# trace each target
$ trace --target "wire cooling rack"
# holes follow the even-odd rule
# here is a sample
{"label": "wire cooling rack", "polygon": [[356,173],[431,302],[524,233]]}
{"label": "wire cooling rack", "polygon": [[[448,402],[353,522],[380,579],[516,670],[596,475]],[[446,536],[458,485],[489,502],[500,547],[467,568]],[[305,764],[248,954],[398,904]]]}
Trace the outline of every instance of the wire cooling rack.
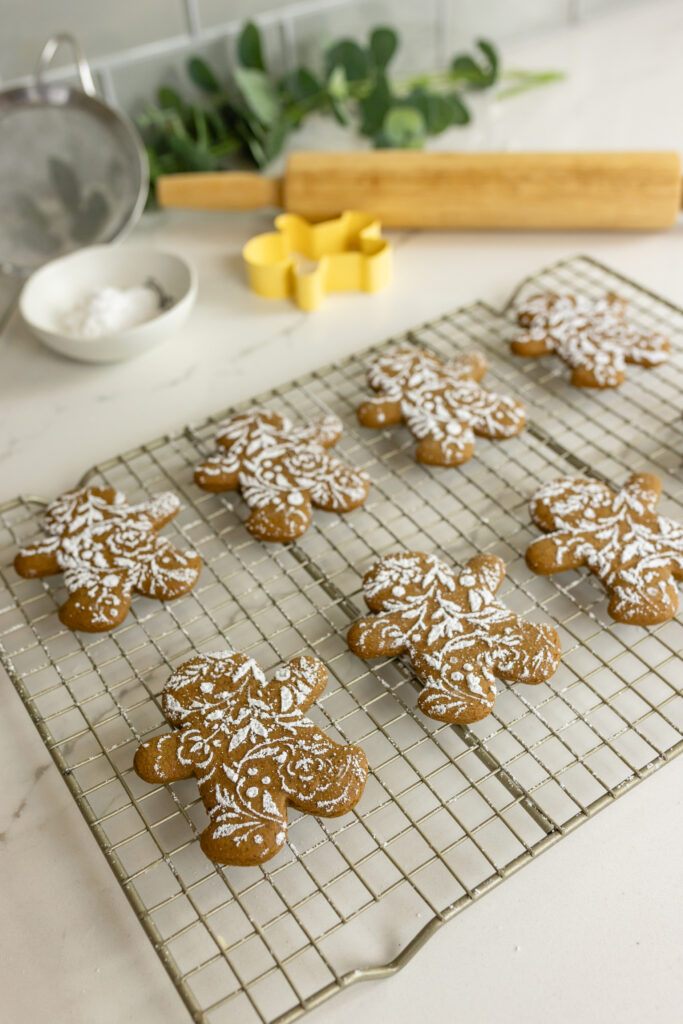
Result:
{"label": "wire cooling rack", "polygon": [[[611,289],[628,298],[635,323],[669,333],[675,349],[664,370],[630,369],[626,384],[612,392],[570,388],[564,367],[551,357],[524,361],[508,353],[513,301],[502,313],[480,302],[407,333],[407,337],[445,357],[476,344],[489,358],[488,386],[518,395],[527,405],[530,424],[520,437],[500,444],[478,439],[474,459],[458,469],[430,469],[413,461],[413,440],[403,428],[369,432],[357,426],[353,410],[366,391],[363,358],[356,356],[263,396],[262,401],[297,418],[332,410],[347,424],[339,453],[372,474],[373,487],[365,506],[344,517],[315,511],[313,527],[293,546],[265,546],[245,533],[243,501],[204,493],[192,483],[192,467],[210,449],[217,419],[143,446],[91,470],[86,479],[117,486],[133,499],[169,487],[181,495],[185,506],[166,534],[199,550],[205,565],[194,592],[168,605],[136,597],[126,623],[107,635],[74,634],[60,625],[55,610],[64,597],[59,579],[21,580],[10,567],[17,545],[36,534],[42,508],[27,498],[0,507],[0,637],[2,661],[107,859],[195,1021],[289,1022],[355,981],[393,973],[419,949],[435,929],[683,749],[682,624],[677,619],[648,630],[609,620],[603,590],[582,570],[547,579],[530,573],[522,556],[536,532],[529,522],[528,499],[541,483],[568,472],[587,471],[619,486],[631,472],[652,468],[664,479],[663,513],[683,517],[681,398],[683,394],[683,311],[583,256],[559,264],[523,284],[517,294],[548,288],[595,296]],[[290,844],[262,868],[214,867],[198,849],[206,815],[193,780],[155,788],[138,779],[131,766],[139,740],[167,726],[157,700],[171,670],[194,652],[222,649],[227,641],[269,669],[299,653],[314,652],[330,667],[330,683],[311,715],[332,737],[362,745],[372,770],[357,810],[333,821],[291,814]],[[409,666],[397,659],[365,664],[349,652],[344,640],[349,623],[363,612],[360,578],[379,554],[405,548],[432,551],[459,564],[480,550],[502,556],[509,570],[500,595],[518,614],[557,624],[563,643],[562,665],[548,684],[503,687],[491,716],[465,729],[431,721],[416,709],[417,686]]]}

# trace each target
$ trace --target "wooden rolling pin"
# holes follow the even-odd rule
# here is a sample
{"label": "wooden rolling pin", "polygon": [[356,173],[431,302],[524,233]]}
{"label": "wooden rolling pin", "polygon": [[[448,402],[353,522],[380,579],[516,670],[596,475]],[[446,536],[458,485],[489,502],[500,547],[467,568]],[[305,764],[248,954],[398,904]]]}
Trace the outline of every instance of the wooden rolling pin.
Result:
{"label": "wooden rolling pin", "polygon": [[556,229],[652,229],[672,226],[681,206],[681,160],[675,152],[589,153],[429,153],[393,150],[348,153],[300,152],[291,154],[282,180],[254,173],[230,172],[179,174],[158,178],[157,195],[161,206],[201,209],[249,209],[275,205],[313,220],[331,218],[346,208],[371,212],[389,227]]}

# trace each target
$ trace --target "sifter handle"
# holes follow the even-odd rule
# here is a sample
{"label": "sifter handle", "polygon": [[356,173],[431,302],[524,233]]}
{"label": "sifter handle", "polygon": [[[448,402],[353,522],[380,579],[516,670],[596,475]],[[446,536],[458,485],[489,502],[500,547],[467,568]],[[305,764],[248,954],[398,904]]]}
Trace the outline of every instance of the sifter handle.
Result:
{"label": "sifter handle", "polygon": [[52,62],[57,51],[62,44],[69,46],[73,52],[77,70],[83,91],[89,96],[96,97],[97,91],[90,66],[80,45],[74,36],[68,33],[57,33],[47,40],[40,55],[36,69],[36,84],[41,86],[43,77]]}

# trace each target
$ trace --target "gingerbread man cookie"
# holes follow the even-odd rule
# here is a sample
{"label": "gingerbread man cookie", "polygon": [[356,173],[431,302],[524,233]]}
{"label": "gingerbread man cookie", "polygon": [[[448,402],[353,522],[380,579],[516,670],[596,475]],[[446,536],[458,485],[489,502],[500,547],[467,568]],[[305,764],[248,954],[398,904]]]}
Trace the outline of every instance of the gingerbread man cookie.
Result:
{"label": "gingerbread man cookie", "polygon": [[526,421],[524,407],[516,400],[487,391],[479,383],[486,373],[487,365],[484,356],[476,352],[464,353],[445,363],[427,351],[407,346],[380,357],[371,367],[368,374],[369,384],[378,394],[360,405],[356,415],[363,426],[376,428],[394,425],[404,421],[419,443],[416,450],[416,460],[430,465],[455,466],[469,460],[474,452],[474,435],[496,440],[509,438],[520,433]]}
{"label": "gingerbread man cookie", "polygon": [[675,614],[679,605],[675,579],[683,580],[683,526],[656,513],[655,509],[662,490],[660,478],[649,474],[634,474],[624,488],[616,494],[603,483],[587,478],[561,478],[542,487],[532,499],[531,514],[534,521],[548,536],[534,541],[526,551],[526,562],[534,572],[547,575],[586,565],[601,581],[610,596],[608,612],[617,621],[640,625],[651,625],[667,620]]}
{"label": "gingerbread man cookie", "polygon": [[424,685],[417,704],[428,717],[452,723],[467,724],[488,716],[494,705],[496,692],[495,679],[533,684],[547,680],[557,669],[561,655],[560,639],[553,626],[529,624],[493,597],[505,575],[505,563],[498,557],[482,554],[470,559],[462,570],[453,569],[432,555],[411,552],[383,557],[363,579],[364,598],[374,614],[355,623],[348,632],[349,649],[364,659],[408,653],[415,672]]}
{"label": "gingerbread man cookie", "polygon": [[349,467],[326,451],[342,436],[343,427],[339,418],[330,415],[303,427],[294,427],[286,417],[264,409],[257,409],[235,416],[221,425],[221,431],[216,440],[221,449],[195,470],[195,482],[206,491],[219,492],[240,489],[244,499],[252,511],[246,525],[250,533],[264,541],[287,542],[301,536],[311,524],[312,506],[343,514],[358,507],[365,501],[370,485],[368,473]]}
{"label": "gingerbread man cookie", "polygon": [[579,297],[550,293],[533,296],[518,308],[518,322],[526,330],[511,341],[511,350],[520,356],[538,356],[553,352],[572,370],[571,384],[581,387],[608,388],[620,386],[625,378],[625,363],[632,363],[652,368],[667,360],[670,349],[669,340],[657,333],[644,333],[625,322],[626,302],[612,293],[597,301]]}
{"label": "gingerbread man cookie", "polygon": [[288,803],[304,812],[325,817],[341,816],[351,810],[361,797],[367,777],[367,760],[361,748],[336,743],[303,715],[325,688],[329,673],[321,662],[313,657],[297,657],[279,669],[269,683],[256,661],[240,653],[228,651],[195,657],[178,668],[167,683],[161,700],[164,713],[177,730],[152,738],[138,747],[133,764],[138,775],[147,782],[170,782],[195,776],[211,822],[201,835],[201,848],[210,859],[220,864],[257,865],[273,857],[286,841]]}
{"label": "gingerbread man cookie", "polygon": [[182,552],[157,532],[177,514],[180,504],[176,496],[168,491],[138,505],[128,505],[123,494],[111,488],[87,487],[65,493],[48,506],[44,519],[45,539],[22,549],[14,560],[15,569],[22,576],[30,578],[62,573],[69,597],[59,610],[60,620],[71,629],[92,632],[110,630],[123,621],[129,611],[133,590],[153,599],[168,600],[187,593],[199,578],[201,558],[193,551]]}

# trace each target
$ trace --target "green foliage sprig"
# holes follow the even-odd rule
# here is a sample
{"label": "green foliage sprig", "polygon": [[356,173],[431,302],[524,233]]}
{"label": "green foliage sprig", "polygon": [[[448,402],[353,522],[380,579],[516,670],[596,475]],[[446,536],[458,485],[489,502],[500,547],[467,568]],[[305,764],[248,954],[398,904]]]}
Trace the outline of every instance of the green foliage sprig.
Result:
{"label": "green foliage sprig", "polygon": [[[471,120],[466,94],[491,88],[501,77],[497,51],[489,41],[478,39],[476,53],[455,55],[447,71],[420,75],[401,81],[391,81],[387,70],[399,46],[399,35],[390,27],[373,28],[365,46],[345,37],[326,48],[322,75],[304,66],[277,78],[267,72],[259,29],[251,22],[245,25],[237,42],[237,61],[230,80],[223,84],[205,61],[195,56],[186,64],[189,77],[206,98],[202,105],[184,100],[177,91],[166,86],[158,89],[156,105],[147,105],[137,119],[146,142],[152,185],[159,175],[183,171],[205,171],[247,165],[265,167],[280,153],[287,138],[312,112],[331,115],[343,126],[356,120],[358,132],[372,139],[376,147],[421,148],[427,137]],[[559,72],[507,72],[511,84],[498,95],[502,98],[564,77]]]}

